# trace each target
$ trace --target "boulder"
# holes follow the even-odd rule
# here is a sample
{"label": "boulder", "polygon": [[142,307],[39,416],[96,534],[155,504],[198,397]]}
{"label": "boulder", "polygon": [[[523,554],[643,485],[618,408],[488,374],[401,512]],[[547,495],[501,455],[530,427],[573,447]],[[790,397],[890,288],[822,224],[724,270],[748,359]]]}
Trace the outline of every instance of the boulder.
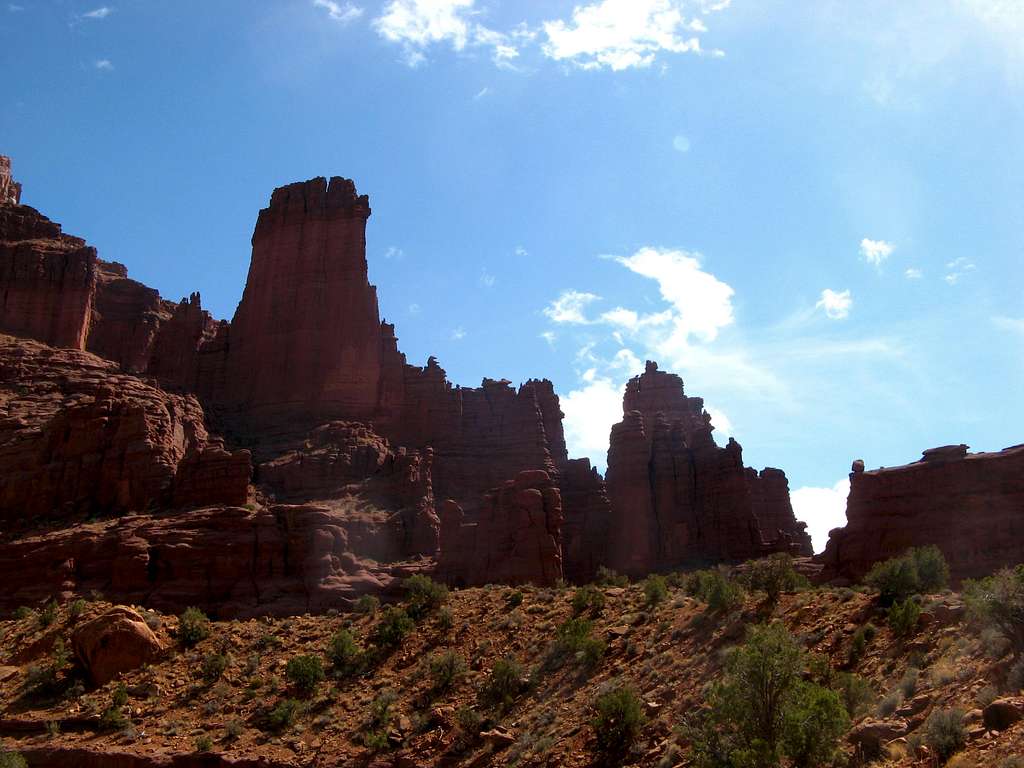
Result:
{"label": "boulder", "polygon": [[986,729],[996,731],[1003,731],[1024,718],[1024,697],[1007,697],[993,701],[983,709],[983,721]]}
{"label": "boulder", "polygon": [[868,757],[874,757],[880,755],[884,746],[888,743],[905,735],[908,729],[908,723],[902,719],[877,720],[869,718],[853,727],[847,737],[849,742],[861,750],[862,754]]}
{"label": "boulder", "polygon": [[119,606],[79,626],[73,631],[72,642],[74,653],[85,669],[92,683],[98,686],[103,685],[121,674],[138,668],[155,660],[164,649],[162,644],[138,613],[127,607]]}

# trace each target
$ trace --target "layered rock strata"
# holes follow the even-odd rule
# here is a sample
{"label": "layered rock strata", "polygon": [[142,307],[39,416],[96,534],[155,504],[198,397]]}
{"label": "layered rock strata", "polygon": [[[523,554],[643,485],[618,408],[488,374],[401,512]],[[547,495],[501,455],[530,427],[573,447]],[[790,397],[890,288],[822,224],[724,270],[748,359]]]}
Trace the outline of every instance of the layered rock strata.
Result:
{"label": "layered rock strata", "polygon": [[656,363],[648,362],[644,373],[628,382],[623,403],[624,419],[612,428],[608,458],[607,487],[611,510],[608,562],[613,569],[633,575],[709,562],[738,561],[782,550],[798,555],[811,555],[810,540],[803,524],[795,521],[784,476],[778,469],[757,473],[744,467],[741,446],[732,439],[721,449],[712,438],[713,426],[700,398],[686,397],[680,377],[659,371]]}
{"label": "layered rock strata", "polygon": [[920,461],[902,466],[865,471],[863,460],[855,462],[850,477],[851,487],[847,505],[847,526],[831,531],[825,552],[817,559],[825,565],[825,578],[855,580],[863,576],[873,563],[902,554],[908,547],[936,544],[944,553],[955,581],[989,574],[999,568],[1024,562],[1024,446],[1015,446],[998,452],[969,454],[964,444],[926,450]]}

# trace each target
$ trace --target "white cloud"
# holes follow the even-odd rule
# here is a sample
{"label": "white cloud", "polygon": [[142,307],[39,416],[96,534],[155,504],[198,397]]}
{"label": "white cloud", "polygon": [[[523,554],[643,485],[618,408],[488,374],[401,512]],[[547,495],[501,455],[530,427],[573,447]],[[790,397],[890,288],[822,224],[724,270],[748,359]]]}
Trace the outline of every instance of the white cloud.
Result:
{"label": "white cloud", "polygon": [[404,251],[399,247],[391,245],[384,254],[384,259],[391,259],[400,260],[404,259],[405,255]]}
{"label": "white cloud", "polygon": [[691,142],[686,136],[680,135],[676,135],[673,140],[673,148],[680,153],[688,153],[691,148]]}
{"label": "white cloud", "polygon": [[24,11],[24,6],[12,3],[8,5],[8,11],[14,13]]}
{"label": "white cloud", "polygon": [[600,299],[599,295],[573,290],[566,290],[544,310],[544,314],[555,323],[580,324],[587,324],[591,321],[585,317],[584,312],[587,305]]}
{"label": "white cloud", "polygon": [[495,285],[496,281],[496,277],[484,270],[481,275],[479,279],[480,285],[486,288],[491,288]]}
{"label": "white cloud", "polygon": [[922,271],[920,269],[911,267],[906,269],[904,273],[905,277],[910,280],[914,280],[921,279],[923,275]]}
{"label": "white cloud", "polygon": [[110,71],[114,70],[114,66],[112,62],[108,59],[101,59],[94,62],[94,66],[97,70],[104,71]]}
{"label": "white cloud", "polygon": [[466,337],[466,332],[463,327],[459,326],[454,329],[451,334],[451,339],[455,341],[460,341]]}
{"label": "white cloud", "polygon": [[483,98],[490,93],[490,88],[485,86],[473,96],[474,100],[479,100]]}
{"label": "white cloud", "polygon": [[557,337],[557,335],[552,331],[545,331],[538,335],[547,342],[550,346],[554,347]]}
{"label": "white cloud", "polygon": [[[702,53],[699,35],[707,30],[702,20],[688,17],[684,11],[688,4],[681,0],[598,0],[587,5],[576,5],[573,10],[571,21],[555,20],[544,22],[543,28],[548,41],[543,45],[543,53],[551,59],[570,61],[584,69],[610,68],[615,71],[650,66],[660,53]],[[729,3],[703,3],[702,10],[706,13],[724,9]]]}
{"label": "white cloud", "polygon": [[629,257],[620,257],[615,260],[635,273],[656,280],[662,297],[671,307],[670,314],[659,313],[652,324],[659,325],[670,321],[674,327],[668,343],[682,345],[692,336],[704,341],[713,341],[721,329],[734,323],[732,303],[734,289],[700,267],[700,253],[644,247]]}
{"label": "white cloud", "polygon": [[731,421],[724,411],[706,404],[705,409],[711,417],[713,425],[717,434],[725,438],[734,436],[734,427]]}
{"label": "white cloud", "polygon": [[473,21],[475,0],[391,0],[384,8],[382,14],[372,22],[377,31],[384,39],[402,46],[405,52],[406,63],[414,67],[426,62],[426,50],[435,44],[448,43],[457,53],[471,46],[491,48],[493,61],[500,67],[511,68],[511,62],[519,56],[518,43],[532,39],[534,34],[521,25],[508,33],[498,32]]}
{"label": "white cloud", "polygon": [[516,247],[514,252],[516,256],[520,257],[524,257],[530,254],[529,253],[528,250],[524,247],[520,245]]}
{"label": "white cloud", "polygon": [[894,245],[883,240],[872,240],[864,237],[860,244],[860,253],[867,262],[877,267],[890,256],[894,250]]}
{"label": "white cloud", "polygon": [[831,487],[802,487],[791,492],[791,500],[796,518],[806,522],[811,536],[815,552],[823,551],[827,542],[829,530],[846,525],[846,503],[850,488],[849,478],[844,478]]}
{"label": "white cloud", "polygon": [[564,415],[563,423],[569,456],[580,457],[589,457],[594,465],[603,470],[606,465],[608,442],[611,426],[622,419],[622,402],[624,382],[620,383],[604,377],[600,377],[591,369],[589,377],[584,377],[584,385],[560,398],[560,405]]}
{"label": "white cloud", "polygon": [[1024,336],[1024,318],[1014,318],[1002,316],[997,316],[992,318],[992,322],[998,329],[1015,333]]}
{"label": "white cloud", "polygon": [[946,267],[949,272],[945,275],[944,280],[951,286],[956,285],[965,274],[976,269],[976,265],[965,257],[960,257],[947,263]]}
{"label": "white cloud", "polygon": [[408,310],[409,314],[415,315],[420,313],[421,309],[420,305],[417,303],[413,303],[409,305]]}
{"label": "white cloud", "polygon": [[850,290],[846,290],[839,292],[834,291],[831,289],[824,289],[821,295],[821,299],[817,302],[816,307],[824,310],[826,315],[832,319],[844,319],[848,316],[853,303]]}
{"label": "white cloud", "polygon": [[312,6],[326,10],[328,17],[343,24],[351,22],[359,18],[363,15],[364,11],[361,7],[356,6],[350,2],[340,3],[333,0],[313,0]]}
{"label": "white cloud", "polygon": [[114,8],[103,6],[87,12],[83,14],[83,18],[97,20],[101,20],[109,16],[113,12]]}

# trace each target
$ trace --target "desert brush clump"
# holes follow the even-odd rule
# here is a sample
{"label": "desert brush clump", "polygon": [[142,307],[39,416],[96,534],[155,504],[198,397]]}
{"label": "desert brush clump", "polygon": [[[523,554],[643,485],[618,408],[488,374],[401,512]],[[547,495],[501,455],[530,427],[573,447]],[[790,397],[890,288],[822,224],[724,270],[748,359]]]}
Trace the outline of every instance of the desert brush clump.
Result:
{"label": "desert brush clump", "polygon": [[371,642],[378,647],[385,649],[392,649],[400,645],[402,641],[415,627],[415,622],[402,607],[388,606],[381,613],[377,623],[371,634]]}
{"label": "desert brush clump", "polygon": [[777,553],[765,558],[749,561],[745,565],[738,579],[745,589],[751,592],[765,593],[767,606],[773,607],[777,605],[781,594],[809,588],[811,583],[801,574],[795,570],[792,557],[785,553]]}
{"label": "desert brush clump", "polygon": [[889,626],[897,637],[906,637],[911,635],[916,628],[921,614],[921,607],[912,599],[908,599],[901,602],[894,602],[888,609],[887,618]]}
{"label": "desert brush clump", "polygon": [[403,585],[406,591],[406,610],[408,614],[414,621],[418,621],[438,609],[447,602],[449,595],[448,588],[424,575],[417,574],[406,579]]}
{"label": "desert brush clump", "polygon": [[684,587],[687,594],[700,600],[707,604],[707,610],[711,613],[726,613],[740,606],[743,601],[743,590],[740,584],[731,578],[728,568],[719,568],[695,571],[686,576]]}
{"label": "desert brush clump", "polygon": [[328,643],[327,656],[331,663],[335,675],[341,677],[353,676],[359,673],[363,666],[364,652],[357,642],[352,632],[347,629],[340,629],[332,635]]}
{"label": "desert brush clump", "polygon": [[947,760],[966,744],[967,734],[963,723],[964,715],[963,710],[956,708],[950,709],[936,709],[929,716],[924,725],[924,739],[926,744],[942,760]]}
{"label": "desert brush clump", "polygon": [[19,753],[10,751],[0,747],[0,768],[27,768],[27,762]]}
{"label": "desert brush clump", "polygon": [[572,599],[572,607],[574,615],[578,616],[588,613],[595,616],[599,615],[605,608],[606,599],[602,590],[596,586],[589,584],[578,587],[574,592]]}
{"label": "desert brush clump", "polygon": [[544,662],[544,667],[549,670],[558,668],[570,661],[577,663],[586,671],[593,670],[600,662],[607,647],[603,640],[593,637],[592,632],[593,627],[591,622],[581,617],[575,617],[569,619],[559,626],[555,639]]}
{"label": "desert brush clump", "polygon": [[935,545],[909,549],[901,556],[877,563],[870,569],[864,579],[865,584],[878,591],[880,603],[886,608],[896,602],[906,600],[916,594],[926,594],[936,592],[946,588],[949,582],[949,570],[948,565],[941,551]]}
{"label": "desert brush clump", "polygon": [[807,661],[804,650],[780,623],[751,627],[745,644],[733,650],[727,660],[724,676],[710,687],[709,699],[710,709],[701,721],[688,727],[696,764],[702,768],[729,768],[733,766],[779,766],[784,759],[801,768],[825,765],[836,756],[840,738],[849,728],[849,718],[838,693],[803,679]]}
{"label": "desert brush clump", "polygon": [[643,705],[637,693],[629,685],[621,685],[605,692],[598,697],[593,706],[595,714],[591,722],[599,755],[606,761],[610,762],[626,756],[638,739],[645,721]]}
{"label": "desert brush clump", "polygon": [[196,607],[188,607],[180,616],[176,635],[179,641],[186,647],[192,647],[210,636],[211,630],[211,624],[206,614]]}
{"label": "desert brush clump", "polygon": [[310,654],[302,654],[288,660],[285,674],[290,684],[302,695],[308,697],[314,692],[316,688],[325,678],[323,667],[320,657]]}
{"label": "desert brush clump", "polygon": [[972,618],[978,623],[999,633],[1008,643],[1014,654],[1019,657],[1024,653],[1024,565],[1018,565],[1015,569],[1005,568],[986,578],[964,582],[963,594]]}
{"label": "desert brush clump", "polygon": [[512,704],[528,687],[526,673],[522,665],[512,658],[504,658],[496,661],[490,675],[482,687],[480,692],[481,698],[485,703],[501,707],[506,707]]}
{"label": "desert brush clump", "polygon": [[668,584],[665,577],[657,574],[650,574],[644,581],[642,585],[646,604],[649,608],[653,608],[662,603],[668,596]]}
{"label": "desert brush clump", "polygon": [[467,666],[465,660],[453,650],[448,650],[437,653],[429,659],[429,671],[432,682],[432,689],[437,693],[442,693],[451,689],[467,671]]}
{"label": "desert brush clump", "polygon": [[625,587],[629,585],[629,577],[619,573],[605,566],[602,565],[597,567],[594,583],[602,587]]}

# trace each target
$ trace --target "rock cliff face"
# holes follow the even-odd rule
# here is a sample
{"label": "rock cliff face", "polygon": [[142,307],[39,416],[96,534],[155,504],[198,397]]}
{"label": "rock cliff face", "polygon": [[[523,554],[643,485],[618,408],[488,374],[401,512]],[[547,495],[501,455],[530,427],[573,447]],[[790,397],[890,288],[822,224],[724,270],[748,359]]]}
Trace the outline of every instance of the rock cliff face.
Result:
{"label": "rock cliff face", "polygon": [[[685,397],[680,380],[651,366],[624,393],[624,421],[613,429],[607,485],[587,461],[568,459],[558,398],[550,381],[485,379],[477,389],[454,386],[434,357],[421,367],[407,363],[392,326],[379,318],[376,289],[369,283],[364,240],[370,205],[349,180],[320,178],[279,188],[257,220],[246,290],[231,323],[213,321],[196,293],[176,304],[129,277],[123,265],[100,261],[93,250],[29,207],[18,205],[0,162],[0,183],[7,192],[0,209],[0,282],[5,298],[0,324],[0,343],[0,517],[11,528],[50,527],[0,545],[2,551],[43,565],[1,574],[21,603],[58,587],[67,594],[92,589],[173,609],[192,603],[232,614],[322,609],[370,591],[388,590],[398,574],[434,568],[453,583],[586,581],[604,564],[636,575],[702,560],[734,560],[778,550],[804,552],[807,538],[792,516],[785,476],[777,470],[744,470],[739,446],[716,447],[701,399]],[[82,517],[122,514],[121,522],[82,526]]]}
{"label": "rock cliff face", "polygon": [[825,577],[855,580],[863,576],[874,562],[899,555],[909,547],[933,544],[941,548],[949,563],[952,577],[957,580],[989,574],[1000,567],[1024,563],[1024,446],[1015,446],[999,452],[969,454],[965,445],[928,449],[920,461],[904,466],[865,471],[863,461],[856,461],[850,476],[851,488],[847,504],[847,526],[831,531],[826,549],[819,559],[825,566]]}
{"label": "rock cliff face", "polygon": [[711,435],[713,428],[700,398],[686,397],[680,377],[657,370],[657,363],[648,362],[644,373],[628,382],[623,404],[624,420],[612,428],[608,460],[607,486],[611,509],[608,561],[614,569],[633,575],[698,563],[743,560],[779,550],[810,556],[810,541],[802,524],[794,520],[784,474],[774,469],[759,474],[743,467],[741,446],[731,439],[725,448],[718,448]]}
{"label": "rock cliff face", "polygon": [[11,172],[11,163],[9,158],[5,156],[0,156],[0,205],[18,205],[20,201],[21,185],[13,180]]}

